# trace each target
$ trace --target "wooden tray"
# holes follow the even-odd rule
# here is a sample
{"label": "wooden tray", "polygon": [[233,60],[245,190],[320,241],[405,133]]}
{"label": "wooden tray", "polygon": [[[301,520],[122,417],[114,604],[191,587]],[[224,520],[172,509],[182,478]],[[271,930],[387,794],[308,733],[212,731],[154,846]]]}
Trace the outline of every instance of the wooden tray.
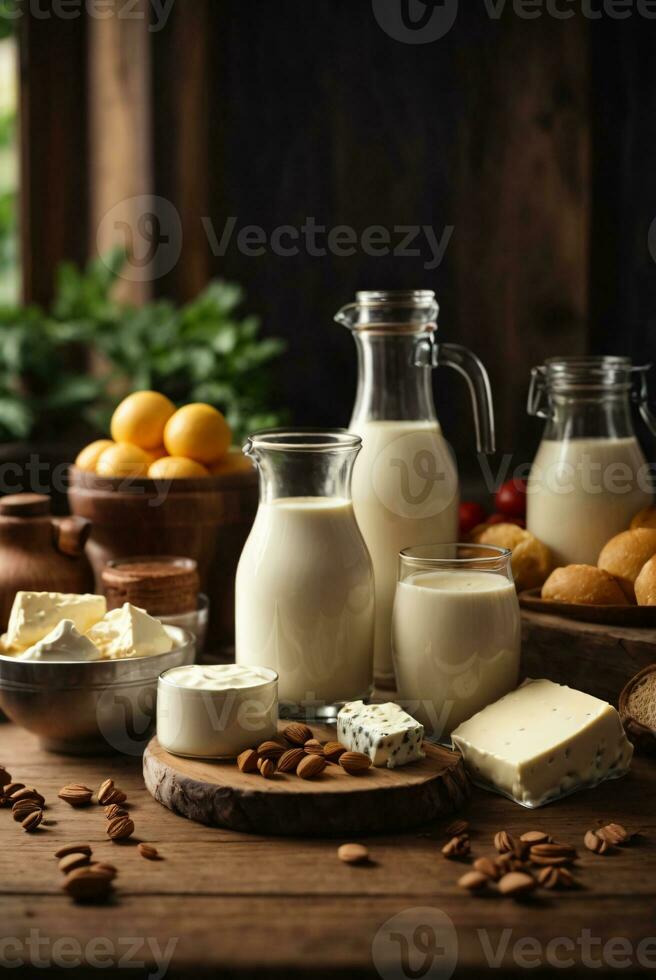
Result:
{"label": "wooden tray", "polygon": [[[376,768],[359,777],[348,776],[339,766],[331,765],[316,780],[302,780],[295,775],[277,774],[268,781],[258,775],[241,773],[235,763],[181,758],[168,753],[153,737],[142,758],[145,785],[156,799],[173,811],[203,824],[221,826],[240,831],[271,835],[331,837],[351,834],[396,833],[453,813],[469,799],[470,787],[460,754],[425,743],[426,759],[394,770]],[[335,737],[335,729],[327,726],[313,725],[314,736],[324,741]]]}
{"label": "wooden tray", "polygon": [[613,605],[599,606],[542,600],[540,588],[519,592],[520,606],[525,609],[584,622],[631,627],[647,627],[656,628],[656,606],[627,606]]}

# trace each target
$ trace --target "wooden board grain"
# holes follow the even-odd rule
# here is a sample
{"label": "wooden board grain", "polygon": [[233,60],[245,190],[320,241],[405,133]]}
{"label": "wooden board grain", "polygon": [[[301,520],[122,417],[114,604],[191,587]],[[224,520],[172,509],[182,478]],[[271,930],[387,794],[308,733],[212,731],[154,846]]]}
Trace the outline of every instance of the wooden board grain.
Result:
{"label": "wooden board grain", "polygon": [[[203,824],[222,826],[241,831],[287,836],[337,836],[347,833],[376,833],[401,831],[454,812],[470,797],[470,787],[460,755],[425,743],[426,758],[410,765],[396,769],[373,768],[360,777],[349,776],[338,765],[328,765],[322,774],[313,780],[302,780],[294,774],[278,773],[267,781],[258,774],[242,773],[233,762],[187,759],[169,754],[154,737],[144,753],[143,769],[146,786],[156,799],[175,812]],[[326,726],[314,725],[314,736],[324,741],[334,737],[334,731]]]}

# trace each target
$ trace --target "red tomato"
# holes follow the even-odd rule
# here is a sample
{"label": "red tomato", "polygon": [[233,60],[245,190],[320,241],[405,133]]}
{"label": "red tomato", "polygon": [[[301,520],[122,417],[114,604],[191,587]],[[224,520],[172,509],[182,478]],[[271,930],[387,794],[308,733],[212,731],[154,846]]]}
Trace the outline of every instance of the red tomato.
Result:
{"label": "red tomato", "polygon": [[500,487],[495,496],[495,506],[497,511],[508,516],[525,518],[526,514],[526,481],[524,480],[515,478],[508,481]]}
{"label": "red tomato", "polygon": [[504,523],[516,525],[525,529],[525,520],[520,517],[514,517],[507,514],[495,513],[487,518],[485,523],[489,525],[494,525]]}
{"label": "red tomato", "polygon": [[472,502],[461,502],[459,506],[459,514],[460,536],[465,537],[478,525],[485,522],[486,518],[484,509],[480,504]]}

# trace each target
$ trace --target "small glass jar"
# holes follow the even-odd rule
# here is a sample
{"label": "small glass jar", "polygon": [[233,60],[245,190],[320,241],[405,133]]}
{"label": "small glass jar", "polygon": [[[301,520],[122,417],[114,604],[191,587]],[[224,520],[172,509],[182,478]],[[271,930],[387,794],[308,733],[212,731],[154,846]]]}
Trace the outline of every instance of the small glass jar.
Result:
{"label": "small glass jar", "polygon": [[392,647],[399,701],[423,725],[429,735],[443,742],[459,724],[516,687],[519,674],[521,635],[520,612],[510,564],[511,552],[506,549],[480,545],[455,544],[425,545],[403,550],[400,555],[399,574],[392,620]]}
{"label": "small glass jar", "polygon": [[253,528],[241,555],[236,578],[236,660],[238,664],[269,667],[279,674],[280,713],[285,717],[333,719],[344,702],[368,696],[372,685],[374,610],[374,585],[372,563],[354,514],[351,498],[351,473],[362,439],[344,430],[321,431],[309,430],[273,430],[257,433],[249,439],[243,451],[255,461],[260,475],[260,501]]}
{"label": "small glass jar", "polygon": [[634,367],[628,357],[587,357],[555,358],[533,369],[527,411],[546,420],[543,438],[531,469],[527,490],[527,528],[551,549],[555,564],[596,564],[600,551],[610,538],[627,529],[634,515],[653,501],[651,472],[635,434],[630,401],[637,402],[642,416],[653,433],[656,429],[655,420],[648,407],[647,372],[650,366]]}

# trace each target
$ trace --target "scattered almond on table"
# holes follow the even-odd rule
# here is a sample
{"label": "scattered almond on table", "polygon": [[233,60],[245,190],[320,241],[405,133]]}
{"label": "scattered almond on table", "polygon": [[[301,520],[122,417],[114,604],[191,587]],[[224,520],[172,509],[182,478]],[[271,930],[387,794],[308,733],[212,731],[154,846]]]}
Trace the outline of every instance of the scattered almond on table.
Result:
{"label": "scattered almond on table", "polygon": [[370,858],[368,849],[363,845],[355,843],[348,843],[340,846],[337,851],[338,858],[343,862],[349,864],[362,864],[368,862]]}
{"label": "scattered almond on table", "polygon": [[69,784],[61,789],[57,796],[72,807],[81,807],[89,805],[92,801],[93,791],[89,788],[81,784]]}
{"label": "scattered almond on table", "polygon": [[141,856],[148,860],[154,861],[160,859],[159,853],[156,847],[144,842],[140,842],[138,846],[138,850]]}

